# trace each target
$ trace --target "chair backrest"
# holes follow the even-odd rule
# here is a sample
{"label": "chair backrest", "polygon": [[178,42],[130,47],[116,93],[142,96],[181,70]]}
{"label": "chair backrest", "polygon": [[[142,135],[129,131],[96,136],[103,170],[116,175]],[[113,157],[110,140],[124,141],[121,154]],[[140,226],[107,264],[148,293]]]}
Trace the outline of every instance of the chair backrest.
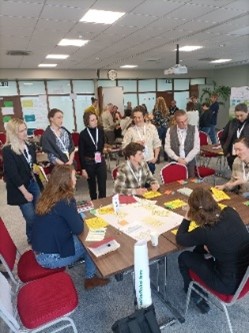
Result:
{"label": "chair backrest", "polygon": [[72,138],[74,145],[75,146],[77,147],[79,144],[79,140],[80,134],[77,132],[73,132],[72,134],[71,132]]}
{"label": "chair backrest", "polygon": [[218,131],[217,133],[217,137],[219,144],[220,142],[220,138],[222,137],[224,130],[225,129],[222,129]]}
{"label": "chair backrest", "polygon": [[0,316],[5,322],[12,330],[12,331],[16,332],[19,330],[20,326],[16,319],[15,318],[15,313],[14,308],[12,302],[12,297],[11,286],[7,280],[3,275],[4,274],[0,273]]}
{"label": "chair backrest", "polygon": [[0,218],[0,258],[4,260],[2,260],[3,264],[7,264],[10,271],[12,271],[14,267],[17,254],[17,249],[5,225],[1,217]]}
{"label": "chair backrest", "polygon": [[186,166],[185,165],[173,162],[172,162],[168,164],[161,169],[160,173],[163,184],[173,182],[179,180],[184,180],[188,178],[188,171]]}
{"label": "chair backrest", "polygon": [[232,299],[230,303],[234,303],[236,300],[241,298],[245,296],[249,291],[249,266],[248,266],[243,278]]}
{"label": "chair backrest", "polygon": [[6,142],[6,134],[4,132],[0,132],[0,146],[5,144]]}
{"label": "chair backrest", "polygon": [[199,131],[200,145],[200,146],[204,145],[208,145],[208,134],[202,131]]}
{"label": "chair backrest", "polygon": [[44,132],[44,130],[42,129],[35,129],[33,133],[34,136],[41,136]]}
{"label": "chair backrest", "polygon": [[118,167],[114,167],[116,168],[112,169],[111,174],[113,181],[115,181],[117,177],[118,171]]}

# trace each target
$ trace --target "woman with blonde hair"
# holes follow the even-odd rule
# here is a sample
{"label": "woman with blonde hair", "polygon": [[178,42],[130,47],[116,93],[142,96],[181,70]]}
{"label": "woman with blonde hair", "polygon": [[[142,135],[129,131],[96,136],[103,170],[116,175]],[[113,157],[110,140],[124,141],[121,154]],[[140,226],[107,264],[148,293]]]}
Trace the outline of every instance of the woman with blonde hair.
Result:
{"label": "woman with blonde hair", "polygon": [[[189,207],[176,235],[177,243],[182,246],[189,247],[196,246],[193,251],[185,251],[181,253],[178,259],[179,267],[184,283],[184,289],[186,293],[191,280],[190,271],[193,271],[209,287],[217,292],[230,295],[234,294],[242,279],[249,264],[249,234],[245,226],[238,213],[232,207],[226,207],[222,210],[214,199],[210,191],[198,186],[191,194],[188,201]],[[201,312],[205,313],[209,311],[209,306],[205,300],[196,293],[192,293],[193,300]],[[190,232],[189,228],[191,220],[195,221],[198,227]]]}
{"label": "woman with blonde hair", "polygon": [[13,118],[7,123],[6,130],[7,140],[3,150],[4,177],[6,181],[7,197],[7,203],[10,205],[18,205],[26,222],[26,234],[28,243],[31,243],[31,235],[33,222],[35,214],[35,206],[40,194],[40,190],[33,172],[33,164],[36,163],[36,157],[35,146],[27,141],[27,127],[23,119]]}
{"label": "woman with blonde hair", "polygon": [[85,259],[85,264],[86,276],[84,286],[88,289],[107,284],[110,280],[100,278],[95,276],[96,270],[95,266],[83,245],[80,241],[77,236],[83,232],[84,227],[84,223],[77,211],[76,201],[74,197],[74,193],[76,182],[76,174],[72,165],[56,165],[53,170],[46,186],[37,204],[36,211],[36,215],[33,228],[32,237],[32,247],[35,252],[36,261],[43,267],[48,268],[60,268],[71,264],[80,259]]}
{"label": "woman with blonde hair", "polygon": [[[169,110],[163,97],[159,96],[156,100],[156,103],[154,107],[153,114],[153,122],[157,129],[159,137],[162,143],[162,147],[164,147],[165,143],[165,139],[169,120],[170,116]],[[164,153],[164,158],[165,162],[167,160],[167,156],[165,152]],[[160,155],[158,161],[159,163],[160,161]]]}

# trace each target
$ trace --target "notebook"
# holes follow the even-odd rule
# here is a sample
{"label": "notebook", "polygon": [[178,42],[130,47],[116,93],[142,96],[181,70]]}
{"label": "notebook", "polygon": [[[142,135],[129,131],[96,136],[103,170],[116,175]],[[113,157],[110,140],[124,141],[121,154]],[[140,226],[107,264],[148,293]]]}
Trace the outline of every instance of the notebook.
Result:
{"label": "notebook", "polygon": [[97,257],[99,257],[107,254],[116,250],[120,247],[120,244],[113,238],[107,238],[102,241],[98,242],[96,242],[92,245],[87,248]]}

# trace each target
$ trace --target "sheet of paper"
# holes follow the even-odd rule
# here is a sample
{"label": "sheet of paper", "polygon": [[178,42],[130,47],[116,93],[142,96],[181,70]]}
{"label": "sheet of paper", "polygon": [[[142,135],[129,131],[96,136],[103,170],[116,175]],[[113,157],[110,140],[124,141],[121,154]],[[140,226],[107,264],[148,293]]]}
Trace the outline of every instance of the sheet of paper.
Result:
{"label": "sheet of paper", "polygon": [[[198,226],[195,221],[191,221],[191,222],[189,226],[188,232],[190,232],[197,228]],[[179,229],[175,229],[171,231],[172,233],[176,235],[176,234],[178,230]]]}
{"label": "sheet of paper", "polygon": [[89,229],[92,230],[100,229],[104,227],[107,227],[108,225],[108,223],[106,221],[99,217],[92,217],[94,218],[89,218],[85,220],[86,223]]}
{"label": "sheet of paper", "polygon": [[169,201],[164,203],[165,207],[171,209],[175,209],[180,208],[187,205],[187,203],[180,199],[174,199],[176,200]]}
{"label": "sheet of paper", "polygon": [[149,192],[145,192],[143,196],[144,198],[149,199],[154,198],[162,195],[161,194],[161,193],[157,191],[147,191]]}
{"label": "sheet of paper", "polygon": [[213,194],[214,199],[218,202],[224,200],[229,200],[230,198],[225,192],[214,187],[211,187],[211,190]]}

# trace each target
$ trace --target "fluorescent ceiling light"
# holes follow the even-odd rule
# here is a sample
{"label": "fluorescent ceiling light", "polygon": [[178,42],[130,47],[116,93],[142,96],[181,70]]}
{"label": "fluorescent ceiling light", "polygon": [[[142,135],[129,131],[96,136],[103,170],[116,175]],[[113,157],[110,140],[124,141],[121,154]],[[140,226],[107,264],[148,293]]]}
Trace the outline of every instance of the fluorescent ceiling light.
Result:
{"label": "fluorescent ceiling light", "polygon": [[188,52],[194,51],[200,49],[204,47],[202,46],[182,46],[184,47],[180,47],[179,50],[179,51]]}
{"label": "fluorescent ceiling light", "polygon": [[69,56],[70,55],[62,54],[48,54],[46,57],[46,59],[67,59]]}
{"label": "fluorescent ceiling light", "polygon": [[58,65],[56,64],[39,64],[38,67],[55,67]]}
{"label": "fluorescent ceiling light", "polygon": [[137,65],[122,65],[124,66],[120,66],[120,68],[135,68],[139,66]]}
{"label": "fluorescent ceiling light", "polygon": [[219,59],[215,60],[209,62],[211,63],[223,63],[231,61],[233,59]]}
{"label": "fluorescent ceiling light", "polygon": [[30,86],[34,84],[30,82],[23,82],[23,85]]}
{"label": "fluorescent ceiling light", "polygon": [[112,24],[125,14],[125,12],[117,12],[101,10],[90,9],[80,20],[80,22],[100,23],[105,24]]}
{"label": "fluorescent ceiling light", "polygon": [[57,44],[60,46],[76,46],[80,47],[86,44],[90,40],[74,39],[63,39]]}

